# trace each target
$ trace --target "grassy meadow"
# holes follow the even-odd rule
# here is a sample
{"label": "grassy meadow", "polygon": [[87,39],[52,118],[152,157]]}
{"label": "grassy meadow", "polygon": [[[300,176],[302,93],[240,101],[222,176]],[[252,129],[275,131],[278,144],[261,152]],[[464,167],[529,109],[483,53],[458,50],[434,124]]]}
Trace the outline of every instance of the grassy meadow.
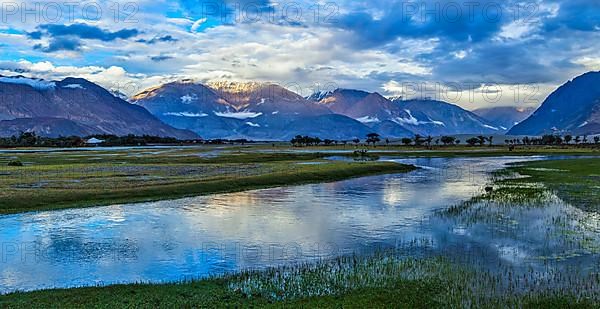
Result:
{"label": "grassy meadow", "polygon": [[[387,173],[398,173],[411,171],[415,167],[388,162],[344,162],[324,160],[325,155],[321,153],[277,153],[243,152],[235,149],[187,148],[168,148],[164,149],[143,149],[5,153],[0,155],[0,214],[5,214],[32,211],[150,201],[281,186],[334,181],[355,177]],[[23,166],[8,166],[8,162],[17,161],[22,162]]]}

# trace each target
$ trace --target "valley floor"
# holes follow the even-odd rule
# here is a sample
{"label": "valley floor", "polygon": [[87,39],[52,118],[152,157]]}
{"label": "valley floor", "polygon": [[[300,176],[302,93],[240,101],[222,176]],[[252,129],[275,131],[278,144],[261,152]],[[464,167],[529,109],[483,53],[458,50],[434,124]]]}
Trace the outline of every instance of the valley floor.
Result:
{"label": "valley floor", "polygon": [[[348,162],[324,160],[325,155],[316,153],[262,153],[254,151],[242,152],[236,149],[200,148],[185,148],[108,150],[4,153],[0,155],[0,214],[6,214],[33,211],[108,205],[171,199],[184,197],[308,183],[328,182],[363,176],[390,173],[399,173],[411,171],[416,167],[389,162]],[[8,166],[9,162],[17,160],[24,166]]]}
{"label": "valley floor", "polygon": [[[14,308],[45,307],[221,307],[244,306],[301,308],[306,307],[384,308],[393,307],[430,308],[466,307],[585,308],[600,308],[600,277],[596,268],[588,277],[578,274],[553,277],[549,288],[541,289],[535,272],[521,274],[522,278],[513,281],[516,275],[510,270],[493,273],[441,258],[403,258],[401,252],[382,252],[372,256],[344,257],[315,264],[234,274],[212,279],[161,285],[126,285],[17,293],[0,296],[0,307]],[[199,152],[195,149],[161,150],[137,150],[114,154],[109,152],[62,152],[58,154],[2,154],[4,160],[18,158],[27,166],[2,169],[2,201],[0,207],[4,213],[80,206],[232,191],[309,182],[330,181],[371,174],[406,172],[414,167],[394,163],[326,161],[323,154],[250,152],[232,148]],[[449,208],[444,215],[467,217],[471,220],[481,220],[481,208],[506,207],[516,204],[543,208],[549,196],[555,196],[593,215],[599,212],[600,198],[598,185],[600,158],[583,158],[555,161],[546,161],[518,164],[496,173],[494,181],[488,185],[494,189],[461,205]],[[543,154],[554,153],[594,155],[594,150],[530,149],[527,153]],[[462,150],[444,150],[409,155],[454,156]],[[484,149],[478,153],[504,153],[502,149]],[[394,150],[394,154],[403,153],[409,156],[407,151]],[[389,151],[379,155],[390,155]]]}

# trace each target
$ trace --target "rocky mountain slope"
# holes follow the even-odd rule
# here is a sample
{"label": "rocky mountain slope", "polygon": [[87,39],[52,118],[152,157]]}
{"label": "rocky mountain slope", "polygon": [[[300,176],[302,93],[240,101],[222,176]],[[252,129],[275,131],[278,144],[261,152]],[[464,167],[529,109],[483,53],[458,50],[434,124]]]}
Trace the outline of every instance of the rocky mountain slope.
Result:
{"label": "rocky mountain slope", "polygon": [[41,135],[72,135],[105,134],[125,135],[129,134],[167,136],[185,139],[199,137],[190,131],[176,129],[163,123],[142,107],[133,105],[114,96],[110,92],[99,86],[84,79],[72,78],[67,78],[61,81],[51,81],[39,80],[22,77],[6,77],[0,76],[0,121],[0,133],[7,136],[17,131],[34,131]]}
{"label": "rocky mountain slope", "polygon": [[514,135],[540,135],[553,133],[562,134],[587,135],[600,134],[600,72],[588,72],[568,82],[561,86],[546,99],[539,109],[534,112],[531,116],[511,129],[507,134]]}

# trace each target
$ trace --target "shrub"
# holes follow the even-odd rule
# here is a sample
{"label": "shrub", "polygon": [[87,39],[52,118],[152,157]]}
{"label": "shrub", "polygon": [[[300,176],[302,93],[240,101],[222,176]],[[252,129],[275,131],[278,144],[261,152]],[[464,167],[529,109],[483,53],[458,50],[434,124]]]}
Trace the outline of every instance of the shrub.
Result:
{"label": "shrub", "polygon": [[19,167],[23,166],[23,163],[22,162],[17,160],[13,160],[8,163],[8,166]]}

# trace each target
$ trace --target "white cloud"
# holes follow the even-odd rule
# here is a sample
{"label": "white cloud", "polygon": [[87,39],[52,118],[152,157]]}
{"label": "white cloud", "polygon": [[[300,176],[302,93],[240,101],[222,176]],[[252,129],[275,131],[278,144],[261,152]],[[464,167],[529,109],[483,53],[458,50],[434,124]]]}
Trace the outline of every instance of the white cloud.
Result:
{"label": "white cloud", "polygon": [[586,70],[595,71],[599,71],[600,69],[600,57],[586,56],[585,56],[575,60],[574,63],[584,66]]}

